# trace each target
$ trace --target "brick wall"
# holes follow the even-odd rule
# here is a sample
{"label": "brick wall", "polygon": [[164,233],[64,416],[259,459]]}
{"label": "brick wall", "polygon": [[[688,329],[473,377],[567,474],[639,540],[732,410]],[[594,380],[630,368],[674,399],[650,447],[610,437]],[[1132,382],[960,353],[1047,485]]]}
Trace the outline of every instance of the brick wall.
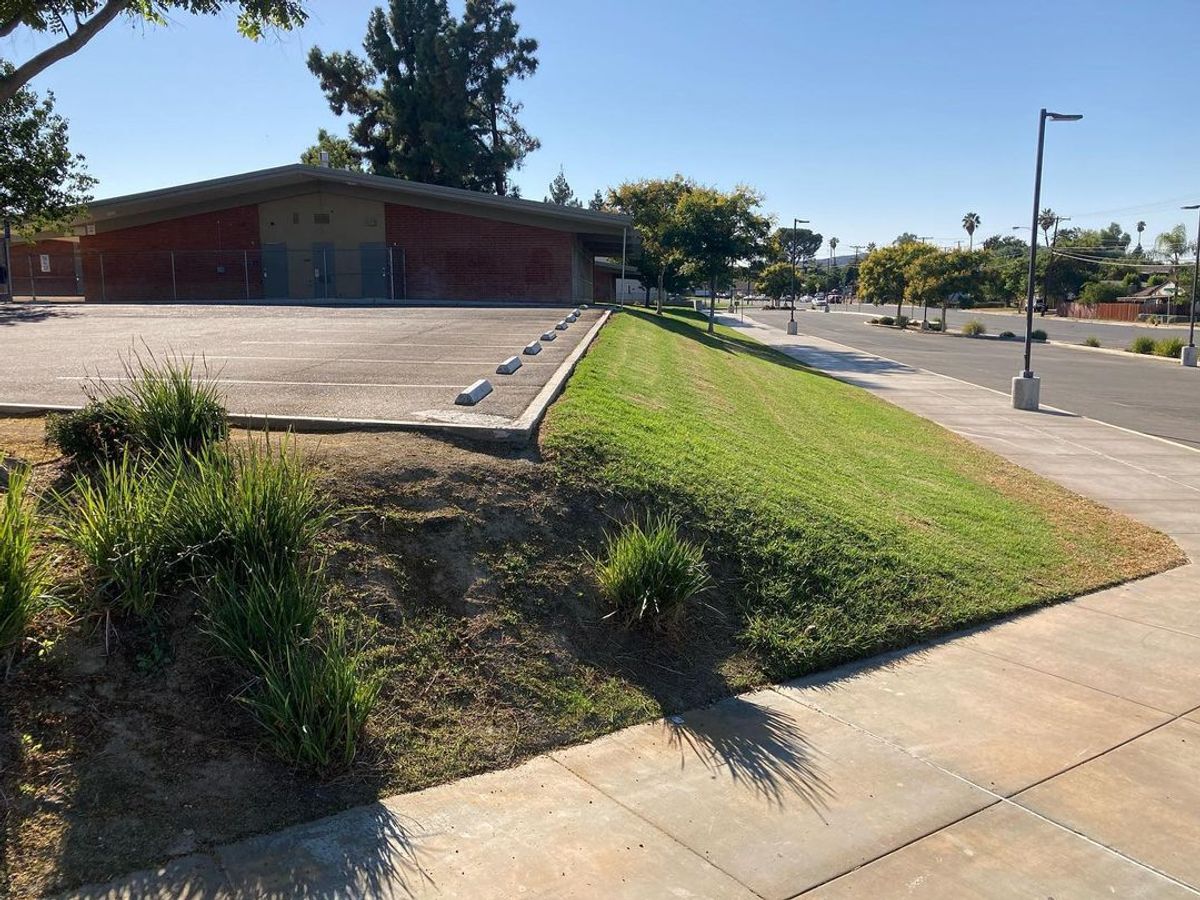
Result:
{"label": "brick wall", "polygon": [[239,300],[249,298],[262,298],[262,275],[259,238],[258,205],[246,205],[81,237],[83,280],[87,300],[115,302],[149,300]]}
{"label": "brick wall", "polygon": [[387,203],[385,215],[387,243],[403,251],[403,281],[407,299],[571,301],[575,236],[571,233]]}

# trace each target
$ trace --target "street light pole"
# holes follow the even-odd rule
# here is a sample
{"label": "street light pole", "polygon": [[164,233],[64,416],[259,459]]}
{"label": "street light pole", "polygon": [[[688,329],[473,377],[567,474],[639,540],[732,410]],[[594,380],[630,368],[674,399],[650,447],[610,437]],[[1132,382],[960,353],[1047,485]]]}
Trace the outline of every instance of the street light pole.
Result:
{"label": "street light pole", "polygon": [[788,335],[797,335],[798,329],[794,316],[797,293],[796,276],[797,240],[798,224],[808,224],[810,220],[800,220],[794,217],[793,222],[793,231],[791,237],[791,246],[789,255],[791,260],[791,291],[790,314],[787,330]]}
{"label": "street light pole", "polygon": [[1012,404],[1015,409],[1038,411],[1040,404],[1040,381],[1033,373],[1031,360],[1032,348],[1033,314],[1037,248],[1036,237],[1039,211],[1044,149],[1045,127],[1047,121],[1078,121],[1083,115],[1054,113],[1042,108],[1039,114],[1039,122],[1031,230],[1030,253],[1027,284],[1026,313],[1026,330],[1024,346],[1024,363],[1022,373],[1012,380]]}
{"label": "street light pole", "polygon": [[[1188,344],[1181,352],[1181,362],[1184,367],[1197,367],[1197,350],[1194,340],[1197,294],[1197,282],[1200,278],[1200,211],[1198,217],[1195,260],[1189,312],[1189,339]],[[1200,204],[1195,204],[1182,207],[1183,210],[1200,210]]]}

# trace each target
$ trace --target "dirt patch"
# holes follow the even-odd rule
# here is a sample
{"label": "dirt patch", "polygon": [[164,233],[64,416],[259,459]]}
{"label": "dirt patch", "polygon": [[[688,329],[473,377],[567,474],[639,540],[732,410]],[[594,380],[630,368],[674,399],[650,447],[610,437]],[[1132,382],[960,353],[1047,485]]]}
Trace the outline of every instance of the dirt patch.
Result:
{"label": "dirt patch", "polygon": [[[565,488],[533,451],[514,452],[403,433],[347,433],[296,438],[347,514],[326,539],[335,612],[366,637],[387,680],[356,766],[335,780],[323,781],[289,770],[263,749],[253,721],[233,698],[241,687],[214,655],[197,626],[197,601],[185,592],[168,604],[169,615],[152,627],[121,625],[109,636],[95,619],[49,616],[0,689],[0,804],[4,808],[1,881],[17,899],[107,879],[147,865],[396,793],[519,762],[546,749],[576,742],[673,710],[695,706],[758,683],[763,675],[742,655],[734,638],[739,619],[716,592],[686,633],[667,639],[624,636],[601,621],[582,550],[594,545],[612,519],[628,513],[615,501]],[[0,419],[0,451],[35,462],[36,484],[43,489],[64,482],[64,466],[43,444],[41,419]]]}

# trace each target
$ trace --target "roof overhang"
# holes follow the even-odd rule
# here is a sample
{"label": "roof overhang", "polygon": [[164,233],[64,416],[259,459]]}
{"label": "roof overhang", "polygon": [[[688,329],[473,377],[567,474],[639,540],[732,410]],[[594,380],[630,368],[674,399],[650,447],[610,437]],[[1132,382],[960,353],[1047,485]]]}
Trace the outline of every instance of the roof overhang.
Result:
{"label": "roof overhang", "polygon": [[631,219],[627,216],[367,174],[299,164],[294,164],[155,190],[93,201],[74,223],[77,228],[92,225],[100,232],[171,218],[320,191],[325,191],[375,200],[569,232],[578,235],[585,248],[594,253],[620,252],[623,234],[630,245],[636,240]]}

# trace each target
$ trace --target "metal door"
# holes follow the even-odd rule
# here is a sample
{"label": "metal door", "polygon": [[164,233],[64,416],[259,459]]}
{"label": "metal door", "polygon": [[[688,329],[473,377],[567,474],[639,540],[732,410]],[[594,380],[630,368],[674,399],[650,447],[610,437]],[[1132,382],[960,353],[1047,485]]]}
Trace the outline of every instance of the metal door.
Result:
{"label": "metal door", "polygon": [[389,288],[390,281],[389,256],[386,246],[381,242],[374,242],[360,244],[361,264],[361,299],[391,299]]}
{"label": "metal door", "polygon": [[312,262],[314,274],[314,299],[330,299],[337,297],[335,273],[335,265],[336,255],[333,243],[322,242],[312,244]]}
{"label": "metal door", "polygon": [[286,243],[268,243],[262,247],[262,262],[264,298],[269,299],[286,299],[290,296],[289,281],[288,253]]}

